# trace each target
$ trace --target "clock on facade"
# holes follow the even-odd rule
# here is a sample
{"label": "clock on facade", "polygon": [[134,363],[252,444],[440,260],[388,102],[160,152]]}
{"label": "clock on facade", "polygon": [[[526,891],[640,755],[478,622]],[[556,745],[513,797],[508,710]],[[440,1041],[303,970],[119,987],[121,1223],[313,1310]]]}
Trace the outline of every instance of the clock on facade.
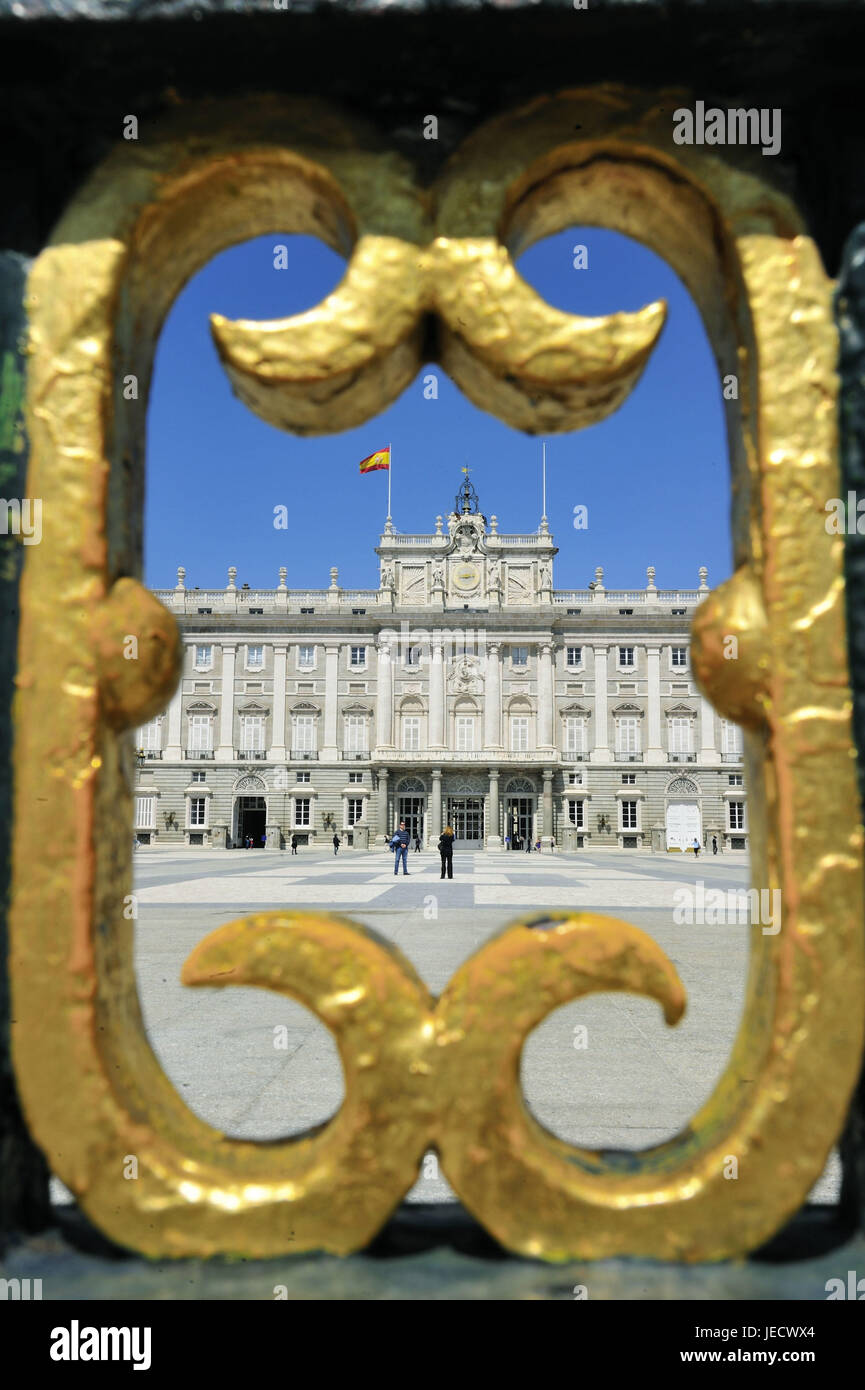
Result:
{"label": "clock on facade", "polygon": [[480,571],[477,565],[469,563],[463,563],[456,566],[453,572],[453,581],[455,586],[461,590],[470,590],[475,588],[480,580]]}

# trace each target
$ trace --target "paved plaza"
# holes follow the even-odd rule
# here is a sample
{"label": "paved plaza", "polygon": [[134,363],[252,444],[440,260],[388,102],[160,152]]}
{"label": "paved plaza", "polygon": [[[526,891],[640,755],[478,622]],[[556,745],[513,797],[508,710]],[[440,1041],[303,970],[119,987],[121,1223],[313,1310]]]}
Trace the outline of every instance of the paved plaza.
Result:
{"label": "paved plaza", "polygon": [[[637,1149],[655,1145],[678,1133],[709,1096],[724,1068],[741,1017],[750,933],[760,926],[677,925],[673,917],[676,890],[703,881],[706,891],[747,887],[745,855],[699,857],[632,853],[455,853],[453,881],[441,882],[438,854],[409,853],[409,877],[394,878],[391,852],[300,850],[295,857],[288,852],[142,849],[135,855],[138,977],[145,1024],[156,1054],[187,1104],[208,1123],[236,1137],[271,1140],[322,1123],[338,1108],[343,1095],[341,1066],[330,1034],[306,1009],[276,994],[254,988],[186,989],[179,982],[181,966],[197,942],[218,926],[253,911],[286,907],[333,908],[387,937],[407,956],[434,993],[440,993],[461,962],[513,919],[548,908],[593,910],[626,919],[652,936],[674,962],[686,988],[689,1007],[681,1024],[668,1029],[655,1002],[626,994],[594,996],[557,1009],[530,1037],[524,1050],[522,1074],[526,1099],[540,1121],[564,1139],[594,1148]],[[409,1200],[442,1201],[453,1195],[430,1159]],[[836,1200],[839,1166],[833,1157],[814,1195],[819,1200]],[[273,1045],[281,1024],[287,1030],[288,1048]]]}

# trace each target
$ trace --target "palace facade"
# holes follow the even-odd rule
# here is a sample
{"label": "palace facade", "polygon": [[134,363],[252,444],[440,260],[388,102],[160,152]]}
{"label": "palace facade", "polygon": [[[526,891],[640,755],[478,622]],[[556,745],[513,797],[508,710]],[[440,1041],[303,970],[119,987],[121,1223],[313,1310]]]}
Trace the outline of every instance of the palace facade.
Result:
{"label": "palace facade", "polygon": [[749,841],[740,730],[718,716],[694,684],[688,655],[693,608],[709,593],[703,568],[697,590],[658,590],[653,567],[641,592],[607,590],[599,567],[588,590],[556,591],[553,582],[554,543],[545,517],[535,533],[506,535],[481,513],[476,492],[466,480],[450,513],[431,534],[400,535],[388,520],[379,544],[380,587],[356,592],[340,588],[335,567],[327,590],[288,590],[284,568],[276,590],[238,588],[233,567],[224,591],[189,589],[181,567],[176,588],[156,595],[178,618],[186,649],[182,681],[168,709],[139,731],[135,829],[141,843],[233,847],[247,840],[280,851],[292,840],[328,847],[334,833],[357,848],[380,846],[401,819],[431,847],[446,823],[454,828],[457,846],[506,851],[540,839],[566,849],[681,850],[697,839],[710,851],[745,850]]}

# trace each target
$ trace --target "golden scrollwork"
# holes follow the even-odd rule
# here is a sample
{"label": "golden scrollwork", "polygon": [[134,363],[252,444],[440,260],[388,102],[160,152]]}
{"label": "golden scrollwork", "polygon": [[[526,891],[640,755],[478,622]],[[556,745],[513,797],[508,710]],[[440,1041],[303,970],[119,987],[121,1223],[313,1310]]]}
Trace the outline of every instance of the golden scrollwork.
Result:
{"label": "golden scrollwork", "polygon": [[[30,274],[29,495],[43,498],[43,544],[28,548],[23,576],[16,724],[12,965],[15,1072],[29,1124],[53,1168],[112,1239],[155,1255],[275,1253],[314,1248],[347,1251],[365,1243],[409,1184],[429,1141],[464,1201],[508,1248],[550,1259],[638,1254],[698,1261],[739,1255],[768,1239],[804,1200],[841,1128],[862,1058],[865,991],[862,842],[851,737],[840,538],[825,533],[823,504],[838,493],[836,340],[829,282],[791,202],[768,182],[758,154],[673,145],[671,113],[688,95],[600,87],[541,99],[484,125],[457,152],[431,191],[418,190],[410,167],[356,122],[306,102],[193,103],[149,138],[117,149],[76,197]],[[700,306],[721,373],[736,375],[739,396],[728,403],[736,574],[697,615],[693,653],[704,691],[746,727],[754,886],[782,890],[782,931],[753,937],[744,1020],[722,1081],[680,1137],[635,1157],[629,1171],[549,1137],[525,1112],[515,1081],[522,1039],[547,1010],[579,993],[593,973],[660,998],[671,1020],[681,1004],[669,966],[626,928],[565,922],[543,929],[515,926],[463,965],[437,1006],[397,954],[341,921],[303,912],[256,918],[249,937],[234,923],[203,944],[185,970],[188,983],[246,978],[302,997],[335,1029],[346,1065],[347,1105],[322,1132],[267,1146],[227,1139],[193,1116],[165,1077],[145,1037],[135,985],[131,923],[121,909],[131,885],[131,724],[166,700],[177,677],[177,633],[137,583],[146,393],[160,323],[185,280],[221,248],[272,230],[313,233],[352,258],[345,281],[324,305],[288,325],[215,325],[235,387],[253,407],[295,430],[336,429],[380,411],[416,369],[419,315],[436,318],[440,356],[468,394],[526,430],[566,428],[613,409],[652,348],[661,310],[588,327],[539,304],[510,264],[532,240],[585,221],[637,236],[668,259]],[[117,643],[137,635],[139,668],[123,666]],[[130,372],[139,382],[138,400],[125,400],[117,385]],[[123,1159],[139,1156],[140,1181],[124,1181]],[[723,1157],[737,1156],[738,1181],[724,1180]],[[368,300],[381,288],[383,313],[373,324]]]}
{"label": "golden scrollwork", "polygon": [[440,335],[436,355],[460,387],[478,405],[517,427],[532,432],[581,428],[601,420],[617,408],[635,385],[663,328],[666,310],[661,302],[634,312],[589,319],[553,309],[520,277],[506,248],[494,238],[440,238],[418,251],[394,239],[379,237],[359,241],[341,286],[319,307],[295,318],[265,323],[232,322],[213,314],[212,331],[221,357],[239,397],[269,422],[301,433],[351,427],[366,419],[371,388],[383,403],[395,399],[422,367],[424,345],[422,312],[435,313]]}

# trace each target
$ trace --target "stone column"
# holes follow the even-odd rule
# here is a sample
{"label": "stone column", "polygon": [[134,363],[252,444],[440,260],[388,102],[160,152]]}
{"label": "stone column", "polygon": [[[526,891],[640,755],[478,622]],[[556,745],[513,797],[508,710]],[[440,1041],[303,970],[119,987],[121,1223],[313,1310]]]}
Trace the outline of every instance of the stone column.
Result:
{"label": "stone column", "polygon": [[432,749],[441,749],[445,747],[444,734],[444,665],[442,645],[442,638],[434,636],[432,640],[429,692],[429,737],[428,746]]}
{"label": "stone column", "polygon": [[720,751],[716,748],[715,737],[715,711],[704,695],[701,699],[701,750],[699,761],[705,764],[718,764],[722,761]]}
{"label": "stone column", "polygon": [[441,769],[434,768],[432,772],[432,785],[430,819],[430,841],[432,848],[436,846],[442,831],[442,790],[441,785],[442,773]]}
{"label": "stone column", "polygon": [[377,826],[379,834],[386,839],[389,833],[388,822],[388,796],[389,768],[378,768],[378,801]]}
{"label": "stone column", "polygon": [[487,644],[484,690],[484,742],[487,749],[502,749],[501,688],[501,645],[498,641]]}
{"label": "stone column", "polygon": [[339,646],[335,644],[327,644],[325,648],[325,698],[323,743],[320,753],[321,758],[327,760],[336,760],[339,756],[337,741],[337,714]]}
{"label": "stone column", "polygon": [[608,650],[606,645],[594,646],[595,721],[595,746],[591,754],[591,761],[596,762],[610,761],[611,756],[608,741],[607,655]]}
{"label": "stone column", "polygon": [[646,763],[661,763],[665,761],[665,755],[661,741],[660,669],[660,660],[661,650],[659,646],[647,646],[648,681],[648,747],[646,751]]}
{"label": "stone column", "polygon": [[233,731],[234,711],[234,681],[236,646],[222,646],[222,655],[221,706],[219,728],[219,744],[215,752],[215,761],[226,762],[234,761]]}
{"label": "stone column", "polygon": [[[553,769],[544,769],[542,774],[543,778],[542,809],[542,838],[549,840],[553,835],[553,800],[552,791]],[[549,846],[541,846],[546,849]]]}
{"label": "stone column", "polygon": [[499,768],[490,768],[489,773],[490,780],[489,797],[489,812],[490,822],[486,839],[486,847],[492,851],[503,851],[503,842],[499,827],[500,818],[499,799]]}
{"label": "stone column", "polygon": [[552,735],[553,723],[553,698],[554,686],[553,682],[552,647],[551,642],[542,642],[539,647],[538,658],[538,747],[545,750],[553,747]]}
{"label": "stone column", "polygon": [[380,748],[393,748],[393,695],[391,655],[390,644],[386,641],[381,641],[378,647],[377,684],[377,722],[376,745]]}
{"label": "stone column", "polygon": [[181,760],[183,756],[181,744],[182,732],[182,701],[183,681],[182,677],[168,707],[167,738],[163,753],[163,760]]}
{"label": "stone column", "polygon": [[[274,646],[272,739],[269,757],[271,761],[285,761],[287,756],[285,742],[286,684],[287,658],[287,648],[283,646]],[[270,843],[270,836],[268,831],[268,846]]]}

